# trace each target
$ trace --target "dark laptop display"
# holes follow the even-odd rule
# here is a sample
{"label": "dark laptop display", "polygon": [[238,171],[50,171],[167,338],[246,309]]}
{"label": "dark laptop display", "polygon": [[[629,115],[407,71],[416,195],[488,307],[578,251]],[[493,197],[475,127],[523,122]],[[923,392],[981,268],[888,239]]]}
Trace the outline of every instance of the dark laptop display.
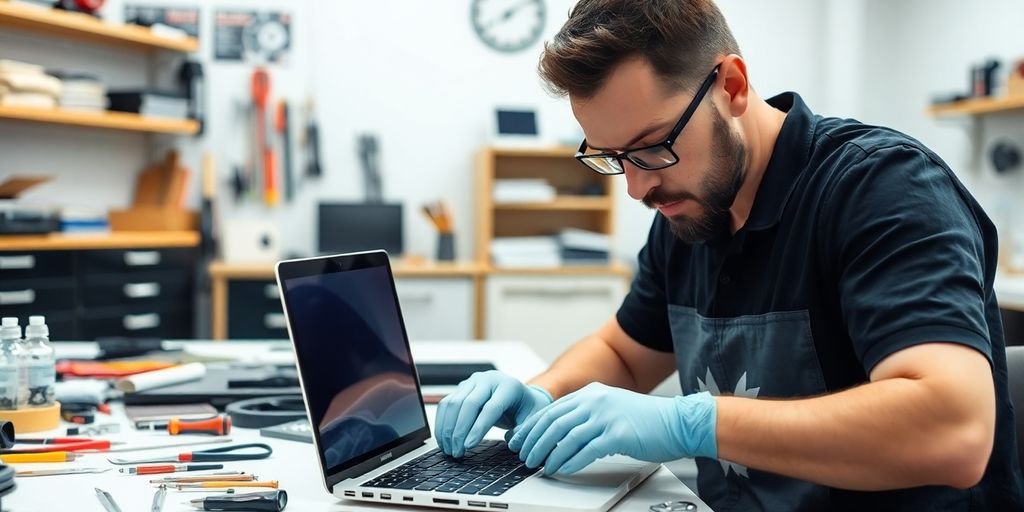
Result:
{"label": "dark laptop display", "polygon": [[386,254],[378,252],[340,260],[326,258],[310,260],[301,265],[279,270],[291,331],[302,373],[302,382],[323,467],[327,474],[339,476],[363,462],[378,459],[390,450],[416,438],[429,438],[429,432],[415,372]]}

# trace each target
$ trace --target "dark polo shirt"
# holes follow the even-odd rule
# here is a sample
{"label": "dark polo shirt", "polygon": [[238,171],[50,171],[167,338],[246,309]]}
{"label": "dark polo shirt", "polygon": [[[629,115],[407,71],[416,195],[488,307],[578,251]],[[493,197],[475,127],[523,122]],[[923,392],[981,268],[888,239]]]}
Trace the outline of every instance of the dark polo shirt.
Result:
{"label": "dark polo shirt", "polygon": [[646,246],[640,251],[638,273],[616,317],[627,334],[656,351],[674,352],[684,395],[701,391],[769,399],[800,398],[835,392],[867,382],[871,369],[888,355],[918,344],[940,341],[967,345],[988,357],[993,369],[997,411],[994,449],[982,482],[968,490],[936,486],[881,492],[857,492],[831,488],[718,460],[698,459],[698,494],[718,512],[739,511],[899,510],[1024,511],[1024,486],[1017,457],[1013,410],[1008,395],[1004,339],[993,284],[997,255],[997,237],[993,224],[944,162],[921,143],[894,130],[814,115],[795,92],[769,99],[772,106],[788,113],[745,226],[726,240],[688,246],[674,237],[660,213],[654,220]]}

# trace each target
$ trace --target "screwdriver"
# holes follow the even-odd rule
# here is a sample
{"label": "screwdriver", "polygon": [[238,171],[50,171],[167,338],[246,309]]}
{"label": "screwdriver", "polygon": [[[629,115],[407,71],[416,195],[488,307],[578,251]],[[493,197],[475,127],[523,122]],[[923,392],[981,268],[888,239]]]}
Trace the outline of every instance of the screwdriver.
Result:
{"label": "screwdriver", "polygon": [[141,465],[133,467],[124,468],[120,468],[118,472],[136,475],[159,474],[182,472],[223,469],[224,464],[154,464],[150,465]]}
{"label": "screwdriver", "polygon": [[170,435],[176,435],[188,433],[209,434],[220,436],[230,434],[231,426],[231,418],[226,414],[220,414],[211,418],[193,419],[183,419],[175,417],[167,421],[145,421],[136,423],[136,428],[154,430],[167,430]]}
{"label": "screwdriver", "polygon": [[230,488],[253,487],[268,487],[276,489],[279,485],[277,480],[269,481],[211,481],[192,483],[186,483],[170,485],[168,486],[179,490],[184,489],[207,488]]}

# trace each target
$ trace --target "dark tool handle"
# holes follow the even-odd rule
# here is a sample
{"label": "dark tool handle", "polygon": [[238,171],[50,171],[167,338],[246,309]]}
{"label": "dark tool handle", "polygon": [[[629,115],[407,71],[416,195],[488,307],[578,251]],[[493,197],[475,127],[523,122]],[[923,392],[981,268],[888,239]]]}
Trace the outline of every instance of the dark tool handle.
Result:
{"label": "dark tool handle", "polygon": [[203,501],[203,510],[230,511],[256,511],[279,512],[283,511],[287,503],[287,493],[283,490],[277,490],[268,492],[250,493],[239,495],[223,495],[207,497]]}
{"label": "dark tool handle", "polygon": [[[268,458],[273,452],[272,448],[268,445],[263,443],[251,443],[205,450],[183,454],[179,457],[179,461],[186,462],[194,461],[197,462],[219,462],[230,461],[253,460]],[[259,449],[263,451],[252,453],[232,453],[241,450],[246,450],[249,449]],[[189,456],[186,460],[181,458],[181,456]]]}

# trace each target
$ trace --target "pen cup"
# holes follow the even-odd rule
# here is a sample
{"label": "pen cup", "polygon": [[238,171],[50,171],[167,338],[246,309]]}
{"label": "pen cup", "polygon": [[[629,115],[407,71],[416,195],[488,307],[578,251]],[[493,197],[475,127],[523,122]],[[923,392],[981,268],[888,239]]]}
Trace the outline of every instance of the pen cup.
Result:
{"label": "pen cup", "polygon": [[441,232],[438,236],[437,250],[436,259],[439,261],[454,261],[455,257],[454,240],[454,234],[450,232]]}

